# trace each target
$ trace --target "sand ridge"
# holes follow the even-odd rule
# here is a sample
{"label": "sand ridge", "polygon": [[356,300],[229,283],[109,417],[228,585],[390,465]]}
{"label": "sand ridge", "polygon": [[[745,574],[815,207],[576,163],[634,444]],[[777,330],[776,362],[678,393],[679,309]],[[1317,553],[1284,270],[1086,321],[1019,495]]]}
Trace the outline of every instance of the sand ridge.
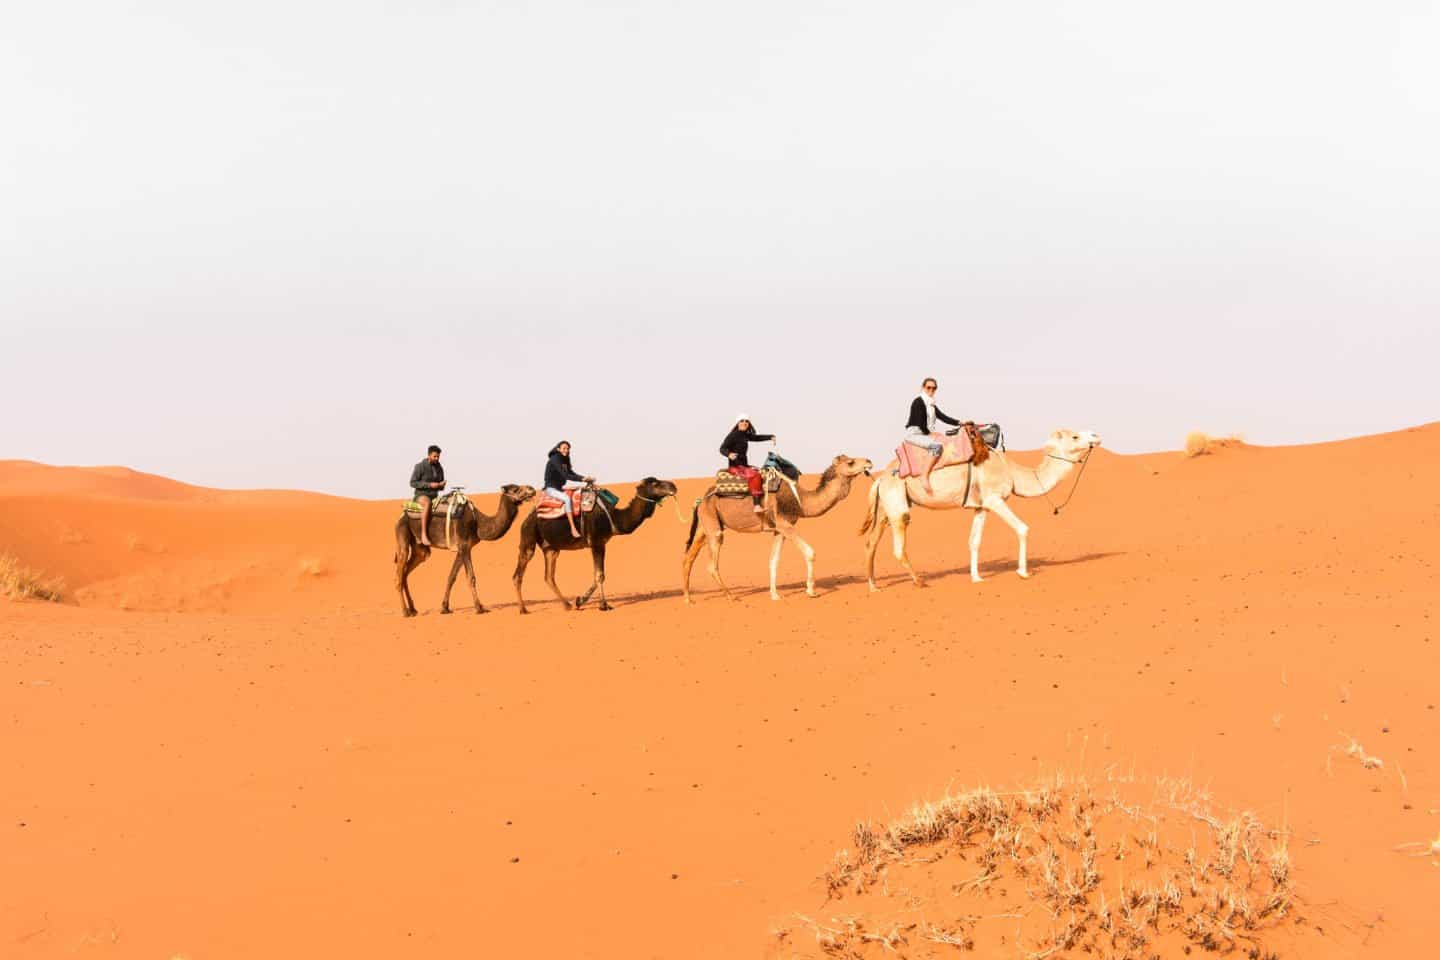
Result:
{"label": "sand ridge", "polygon": [[[422,617],[402,621],[391,581],[390,528],[398,504],[280,493],[251,498],[103,474],[73,477],[0,463],[0,545],[71,585],[76,604],[0,603],[1,751],[10,769],[1,825],[0,938],[6,956],[405,956],[437,952],[492,956],[705,957],[789,955],[770,931],[837,915],[818,878],[860,818],[880,821],[951,788],[1023,783],[1056,771],[1186,776],[1229,805],[1292,824],[1296,890],[1340,956],[1424,956],[1440,928],[1431,911],[1438,868],[1394,848],[1440,834],[1436,660],[1439,424],[1305,448],[1226,448],[1205,456],[1096,454],[1075,504],[1059,519],[1040,501],[1011,501],[1031,527],[1032,581],[1014,577],[1014,538],[998,524],[986,531],[983,585],[966,580],[966,513],[916,513],[911,556],[934,586],[914,592],[882,551],[882,593],[866,594],[858,529],[865,483],[831,514],[800,526],[818,552],[819,599],[802,597],[800,558],[784,552],[781,603],[766,599],[766,538],[730,536],[723,561],[741,602],[720,601],[697,565],[695,607],[677,599],[683,526],[667,508],[609,551],[611,614],[559,610],[533,567],[525,589],[536,615],[518,617],[509,583],[516,535],[474,551],[487,616],[435,614],[448,557],[426,563],[412,581]],[[567,593],[589,585],[588,558],[564,554],[559,571]],[[1384,765],[1369,768],[1347,751],[1352,737]],[[682,481],[683,507],[704,485]]]}

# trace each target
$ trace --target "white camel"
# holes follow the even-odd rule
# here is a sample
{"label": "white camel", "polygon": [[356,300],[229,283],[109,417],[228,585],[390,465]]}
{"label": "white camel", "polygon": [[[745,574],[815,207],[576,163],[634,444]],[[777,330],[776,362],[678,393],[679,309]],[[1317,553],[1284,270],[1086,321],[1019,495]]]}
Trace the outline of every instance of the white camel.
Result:
{"label": "white camel", "polygon": [[910,564],[907,551],[907,535],[912,505],[942,510],[965,507],[976,510],[969,537],[971,581],[980,582],[978,553],[986,516],[993,511],[1015,531],[1019,542],[1018,575],[1028,578],[1027,555],[1028,527],[1005,502],[1012,493],[1021,497],[1038,497],[1048,494],[1101,443],[1098,435],[1089,431],[1056,430],[1048,437],[1039,466],[1031,467],[1011,462],[1005,453],[993,450],[987,460],[978,467],[967,464],[938,467],[930,477],[932,490],[927,492],[920,477],[900,478],[890,468],[881,473],[871,486],[867,511],[860,532],[868,535],[866,546],[867,576],[871,592],[877,591],[874,572],[876,550],[886,522],[892,527],[895,556],[918,587],[926,586]]}

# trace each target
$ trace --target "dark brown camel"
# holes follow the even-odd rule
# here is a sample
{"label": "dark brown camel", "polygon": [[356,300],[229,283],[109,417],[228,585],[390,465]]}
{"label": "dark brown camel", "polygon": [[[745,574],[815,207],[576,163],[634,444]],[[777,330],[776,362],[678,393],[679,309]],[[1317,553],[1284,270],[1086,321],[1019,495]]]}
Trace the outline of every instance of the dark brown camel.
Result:
{"label": "dark brown camel", "polygon": [[[451,613],[449,602],[451,590],[461,567],[466,571],[477,615],[486,612],[478,597],[471,553],[475,543],[500,539],[508,532],[519,512],[520,505],[534,497],[537,490],[527,485],[506,485],[502,487],[497,514],[492,517],[479,512],[473,503],[467,503],[450,522],[448,542],[446,509],[437,508],[429,523],[429,538],[437,549],[454,549],[456,554],[447,581],[440,611],[443,615]],[[432,547],[419,543],[420,518],[402,515],[395,525],[396,549],[396,584],[402,603],[402,613],[412,618],[417,612],[408,587],[409,574],[430,556]]]}
{"label": "dark brown camel", "polygon": [[[661,501],[677,494],[676,485],[648,476],[636,486],[636,496],[625,506],[603,507],[598,500],[593,511],[584,515],[580,538],[572,537],[564,516],[549,520],[539,520],[533,508],[522,525],[520,547],[513,580],[521,614],[528,613],[522,594],[523,577],[537,546],[544,552],[546,584],[567,609],[578,609],[586,603],[598,588],[601,594],[600,610],[610,610],[604,591],[606,545],[612,536],[632,533],[652,515]],[[560,551],[581,549],[590,548],[594,567],[594,579],[589,589],[572,603],[561,593],[554,579]]]}

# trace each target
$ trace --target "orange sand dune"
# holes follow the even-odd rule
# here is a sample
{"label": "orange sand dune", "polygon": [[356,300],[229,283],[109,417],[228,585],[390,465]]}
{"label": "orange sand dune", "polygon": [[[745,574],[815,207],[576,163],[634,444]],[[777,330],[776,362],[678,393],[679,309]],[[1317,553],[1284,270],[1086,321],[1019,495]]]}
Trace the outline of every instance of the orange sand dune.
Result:
{"label": "orange sand dune", "polygon": [[[1011,501],[1031,526],[1032,580],[1014,577],[1014,536],[992,522],[981,553],[988,582],[972,586],[966,574],[968,513],[916,513],[910,551],[932,588],[912,590],[886,553],[882,593],[865,591],[858,529],[866,484],[830,515],[801,524],[818,553],[819,599],[804,598],[800,558],[784,552],[781,603],[765,597],[767,542],[731,534],[723,566],[741,601],[722,601],[696,566],[697,605],[678,600],[683,525],[668,508],[609,550],[611,613],[565,611],[547,597],[535,562],[526,582],[535,615],[518,617],[510,585],[517,535],[475,549],[480,596],[494,612],[476,618],[461,585],[453,617],[435,615],[449,555],[428,562],[412,579],[421,618],[402,620],[392,582],[390,529],[397,505],[291,493],[227,494],[122,471],[0,462],[0,550],[67,581],[74,603],[0,602],[0,754],[7,770],[0,805],[0,957],[781,957],[817,955],[796,914],[827,923],[856,905],[827,899],[819,877],[859,819],[890,821],[913,802],[980,785],[1026,784],[1047,773],[1184,777],[1229,806],[1287,826],[1305,934],[1276,942],[1281,957],[1429,957],[1439,931],[1436,860],[1394,849],[1440,836],[1439,671],[1440,424],[1390,434],[1300,448],[1227,447],[1201,457],[1097,454],[1072,505],[1057,519],[1043,501]],[[1016,957],[1013,931],[978,922],[974,956]],[[563,555],[559,581],[573,595],[589,584],[588,558]],[[916,887],[913,908],[933,918],[952,908],[934,889]],[[1384,763],[1362,767],[1349,737]],[[682,483],[685,508],[704,484]]]}

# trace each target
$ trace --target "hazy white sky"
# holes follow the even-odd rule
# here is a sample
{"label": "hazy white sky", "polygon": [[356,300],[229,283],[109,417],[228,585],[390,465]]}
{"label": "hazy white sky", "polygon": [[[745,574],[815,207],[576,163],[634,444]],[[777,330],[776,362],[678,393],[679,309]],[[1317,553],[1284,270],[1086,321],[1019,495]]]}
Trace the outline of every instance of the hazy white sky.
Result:
{"label": "hazy white sky", "polygon": [[1440,6],[1432,2],[747,3],[132,2],[49,0],[0,11],[0,459],[123,464],[207,485],[298,487],[365,496],[397,496],[427,443],[443,444],[451,480],[479,488],[540,480],[544,451],[561,437],[574,441],[577,467],[605,478],[697,475],[720,464],[715,447],[742,407],[808,471],[838,452],[886,458],[922,376],[938,376],[942,409],[1004,424],[1014,445],[1032,446],[1057,425],[1096,429],[1120,451],[1179,447],[1188,428],[1241,432],[1258,443],[1323,439],[1440,419],[1440,57]]}

